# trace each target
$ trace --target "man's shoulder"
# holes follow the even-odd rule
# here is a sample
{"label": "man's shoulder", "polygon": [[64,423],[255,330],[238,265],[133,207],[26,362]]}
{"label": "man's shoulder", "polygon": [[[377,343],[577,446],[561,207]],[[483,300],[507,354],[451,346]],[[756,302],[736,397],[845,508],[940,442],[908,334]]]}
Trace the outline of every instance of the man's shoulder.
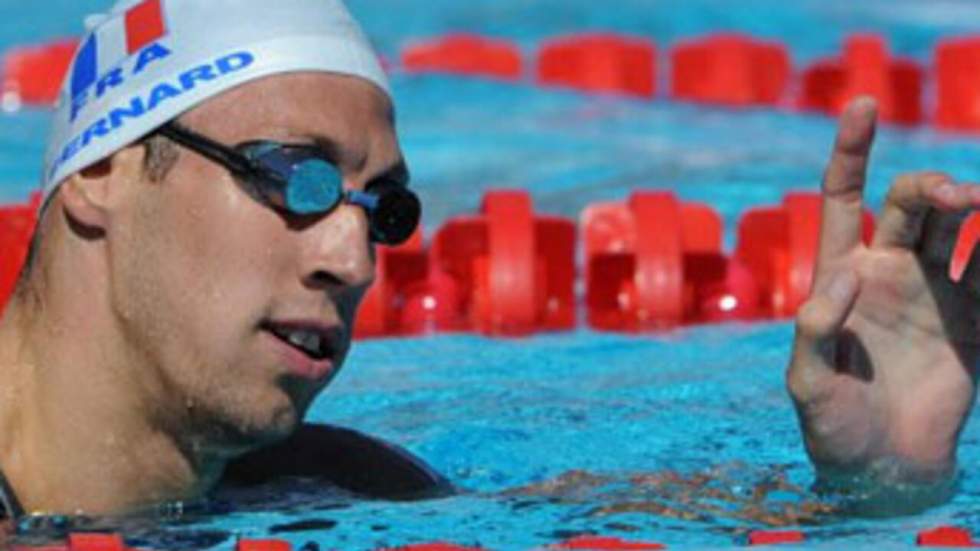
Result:
{"label": "man's shoulder", "polygon": [[455,491],[450,482],[420,459],[401,447],[353,430],[328,425],[304,424],[287,440],[246,455],[230,464],[226,470],[223,485],[244,486],[263,484],[284,477],[317,478],[345,490],[370,498],[404,500],[429,498],[449,495]]}

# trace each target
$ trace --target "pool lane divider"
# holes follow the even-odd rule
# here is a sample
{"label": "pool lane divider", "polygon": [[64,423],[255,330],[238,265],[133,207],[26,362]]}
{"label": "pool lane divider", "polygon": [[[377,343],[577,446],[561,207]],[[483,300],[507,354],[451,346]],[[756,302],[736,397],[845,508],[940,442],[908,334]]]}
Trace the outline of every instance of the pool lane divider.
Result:
{"label": "pool lane divider", "polygon": [[584,263],[588,325],[601,330],[633,332],[662,329],[697,323],[757,319],[758,290],[747,268],[736,260],[726,257],[722,251],[722,222],[719,214],[706,205],[680,202],[670,191],[636,191],[624,203],[599,203],[588,206],[580,217]]}
{"label": "pool lane divider", "polygon": [[428,248],[423,245],[421,235],[416,235],[404,246],[379,248],[375,283],[364,300],[354,330],[357,337],[373,337],[447,331],[466,331],[499,336],[520,336],[542,331],[572,330],[576,325],[575,268],[576,229],[573,221],[534,213],[529,193],[523,191],[499,190],[485,194],[479,212],[450,218],[434,235]]}
{"label": "pool lane divider", "polygon": [[292,551],[292,547],[290,543],[284,540],[270,539],[240,539],[236,544],[235,551]]}
{"label": "pool lane divider", "polygon": [[630,551],[653,550],[663,550],[668,548],[662,544],[648,542],[630,541],[615,537],[611,537],[592,535],[582,535],[571,538],[559,543],[546,547],[548,551],[568,550],[611,551]]}
{"label": "pool lane divider", "polygon": [[[114,533],[71,533],[64,543],[38,546],[12,545],[12,551],[136,551],[136,548],[127,547],[121,535]],[[669,549],[664,544],[623,539],[598,535],[579,535],[538,549],[549,551],[573,550],[612,551],[632,551]],[[920,531],[914,540],[918,547],[951,548],[980,548],[980,542],[975,541],[970,531],[956,526],[941,526]],[[806,541],[805,532],[798,530],[755,530],[750,532],[743,541],[747,546],[762,546],[786,544],[800,544]],[[480,546],[458,544],[442,541],[409,544],[397,547],[378,548],[378,551],[491,551]],[[293,551],[293,547],[288,541],[273,539],[239,539],[235,544],[234,551]],[[314,541],[299,549],[320,549]]]}
{"label": "pool lane divider", "polygon": [[56,545],[34,546],[15,545],[11,546],[11,551],[133,551],[125,543],[121,535],[113,533],[73,533],[68,535],[67,540],[63,545]]}
{"label": "pool lane divider", "polygon": [[[760,289],[759,316],[764,319],[781,319],[793,316],[809,295],[819,239],[819,231],[822,218],[821,201],[819,194],[807,192],[789,192],[780,205],[754,208],[746,212],[739,221],[734,259],[748,268]],[[865,244],[869,244],[873,236],[875,224],[874,216],[868,209],[863,212],[862,237]]]}
{"label": "pool lane divider", "polygon": [[650,40],[607,33],[569,35],[551,39],[542,44],[536,60],[535,77],[538,84],[547,87],[563,87],[591,93],[614,94],[650,99],[655,96],[657,75],[656,48]]}
{"label": "pool lane divider", "polygon": [[840,114],[849,100],[861,94],[873,95],[877,101],[880,120],[908,126],[920,124],[923,120],[924,69],[912,60],[892,57],[888,50],[888,45],[881,36],[868,34],[850,36],[846,41],[841,58],[830,58],[819,60],[804,70],[801,79],[801,90],[798,102],[798,108],[834,115]]}
{"label": "pool lane divider", "polygon": [[975,108],[980,102],[980,82],[972,76],[980,73],[980,36],[971,36],[944,40],[938,44],[935,55],[934,70],[936,81],[936,97],[937,107],[935,117],[936,127],[957,131],[980,131],[980,109]]}
{"label": "pool lane divider", "polygon": [[670,51],[671,71],[671,87],[670,96],[675,100],[735,107],[774,106],[778,104],[786,91],[790,82],[792,67],[787,48],[775,42],[758,40],[742,34],[724,33],[685,41],[674,46]]}
{"label": "pool lane divider", "polygon": [[[680,201],[671,191],[637,190],[622,202],[599,202],[586,206],[577,221],[536,212],[526,190],[491,190],[484,195],[479,212],[451,217],[426,242],[420,230],[400,247],[378,247],[375,283],[364,297],[353,332],[358,339],[458,332],[510,337],[575,329],[583,312],[586,324],[593,329],[620,332],[646,332],[688,325],[732,321],[747,322],[791,318],[809,295],[821,223],[821,197],[815,192],[791,192],[777,205],[751,208],[738,221],[736,246],[730,254],[722,250],[722,220],[709,205]],[[11,295],[28,252],[41,197],[35,195],[25,204],[0,206],[0,308]],[[961,280],[980,240],[980,213],[972,213],[962,225],[948,270],[952,281]],[[863,242],[869,243],[874,231],[874,216],[865,210],[863,222]],[[581,282],[576,263],[576,253],[581,252]]]}
{"label": "pool lane divider", "polygon": [[458,33],[441,37],[412,43],[405,47],[401,53],[401,64],[404,70],[411,72],[424,72],[435,71],[453,74],[491,77],[511,81],[518,81],[523,77],[524,69],[522,56],[518,47],[506,41],[486,38],[471,34]]}
{"label": "pool lane divider", "polygon": [[[375,285],[369,290],[357,319],[354,336],[363,338],[447,332],[472,332],[495,336],[516,336],[573,329],[578,323],[575,290],[577,286],[576,249],[581,247],[583,279],[582,288],[585,323],[594,329],[621,332],[644,332],[702,323],[780,319],[792,316],[809,294],[820,226],[820,195],[800,192],[788,194],[781,205],[750,209],[739,222],[737,245],[733,254],[723,252],[721,216],[708,205],[679,201],[671,192],[647,190],[633,192],[624,202],[598,202],[583,209],[576,229],[574,221],[535,213],[528,191],[498,190],[487,193],[479,213],[454,217],[437,230],[427,246],[420,234],[401,247],[379,247]],[[872,214],[865,212],[864,237],[869,242],[875,225]]]}
{"label": "pool lane divider", "polygon": [[413,544],[394,548],[384,548],[377,551],[487,551],[485,548],[479,547],[466,546],[445,542],[434,542],[428,543]]}
{"label": "pool lane divider", "polygon": [[954,547],[959,548],[976,547],[980,547],[980,542],[975,541],[969,531],[962,528],[951,526],[941,526],[933,529],[925,530],[918,533],[916,539],[916,545],[922,547],[943,547],[947,548]]}
{"label": "pool lane divider", "polygon": [[[891,56],[886,40],[880,34],[857,34],[847,37],[839,56],[820,59],[795,72],[787,45],[737,33],[718,33],[682,40],[666,50],[664,65],[669,65],[669,89],[662,94],[675,100],[737,108],[766,106],[836,115],[851,98],[865,93],[877,98],[882,121],[913,126],[929,120],[938,128],[960,131],[980,131],[980,112],[973,107],[980,102],[980,80],[973,77],[980,71],[980,36],[951,37],[937,41],[930,67],[925,68],[913,60]],[[652,40],[641,36],[594,32],[559,36],[544,40],[527,60],[518,43],[465,32],[412,40],[403,47],[394,66],[387,64],[385,68],[410,73],[439,73],[492,78],[512,82],[533,82],[544,87],[564,87],[588,93],[622,95],[649,100],[657,97],[658,49]],[[0,105],[9,112],[23,105],[46,106],[54,103],[79,40],[68,38],[41,44],[14,47],[3,54],[0,85]],[[924,102],[929,84],[935,84],[936,112],[924,113]]]}
{"label": "pool lane divider", "polygon": [[803,532],[796,530],[768,531],[766,530],[757,530],[749,533],[747,539],[748,545],[755,546],[785,544],[802,543],[806,540]]}
{"label": "pool lane divider", "polygon": [[68,38],[44,44],[15,47],[7,51],[3,58],[0,81],[0,104],[6,112],[15,110],[23,104],[34,105],[52,105],[57,100],[61,85],[79,43],[78,39]]}
{"label": "pool lane divider", "polygon": [[36,215],[41,199],[40,194],[33,194],[27,204],[4,205],[0,204],[0,311],[2,311],[7,299],[13,291],[20,273],[20,269],[27,257],[29,245],[36,223]]}

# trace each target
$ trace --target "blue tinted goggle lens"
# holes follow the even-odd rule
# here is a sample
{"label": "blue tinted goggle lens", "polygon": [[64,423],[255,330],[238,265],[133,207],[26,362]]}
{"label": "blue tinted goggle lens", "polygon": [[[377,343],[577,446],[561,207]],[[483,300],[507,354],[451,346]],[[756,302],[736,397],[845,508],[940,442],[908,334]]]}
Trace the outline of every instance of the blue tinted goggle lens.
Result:
{"label": "blue tinted goggle lens", "polygon": [[335,166],[317,155],[316,151],[300,146],[287,146],[271,143],[262,143],[243,146],[240,150],[258,170],[253,182],[264,199],[273,205],[299,215],[321,214],[331,211],[343,201],[363,207],[368,215],[372,240],[389,245],[397,245],[407,240],[417,228],[421,214],[420,202],[414,193],[401,185],[393,183],[377,184],[362,192],[344,192],[342,174]]}
{"label": "blue tinted goggle lens", "polygon": [[286,208],[293,212],[300,214],[311,214],[330,210],[341,201],[343,194],[342,180],[335,168],[323,161],[315,160],[311,160],[298,164],[287,182],[285,196]]}

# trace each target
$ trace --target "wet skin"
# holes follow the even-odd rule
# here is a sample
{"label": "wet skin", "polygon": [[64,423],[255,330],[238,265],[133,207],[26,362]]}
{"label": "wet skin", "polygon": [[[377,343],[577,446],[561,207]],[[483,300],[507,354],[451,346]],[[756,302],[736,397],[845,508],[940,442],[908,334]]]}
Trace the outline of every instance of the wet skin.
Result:
{"label": "wet skin", "polygon": [[883,514],[909,512],[946,500],[953,491],[958,437],[975,399],[977,359],[980,348],[980,254],[975,251],[962,281],[954,283],[946,273],[964,214],[980,206],[980,185],[954,181],[952,176],[936,172],[913,173],[899,177],[890,190],[871,245],[861,243],[861,208],[876,119],[874,102],[864,97],[852,103],[841,118],[839,131],[823,184],[823,218],[813,294],[798,314],[796,338],[786,381],[797,409],[807,449],[823,485],[839,491],[858,493],[868,512]]}
{"label": "wet skin", "polygon": [[[160,501],[197,498],[214,486],[228,460],[288,436],[298,425],[313,399],[333,379],[347,355],[356,307],[373,279],[374,263],[365,213],[346,204],[326,215],[299,218],[276,211],[254,200],[223,167],[180,147],[175,164],[161,181],[153,181],[144,170],[145,148],[136,144],[70,178],[62,187],[41,221],[42,240],[36,267],[9,306],[0,325],[0,364],[5,382],[0,409],[0,456],[3,468],[26,509],[62,512],[112,513]],[[297,73],[256,80],[219,96],[179,118],[186,127],[229,145],[257,139],[324,145],[341,169],[348,189],[361,189],[379,175],[405,177],[389,101],[381,91],[360,79],[323,73]],[[315,363],[269,331],[272,326],[317,331],[329,342],[327,358]]]}

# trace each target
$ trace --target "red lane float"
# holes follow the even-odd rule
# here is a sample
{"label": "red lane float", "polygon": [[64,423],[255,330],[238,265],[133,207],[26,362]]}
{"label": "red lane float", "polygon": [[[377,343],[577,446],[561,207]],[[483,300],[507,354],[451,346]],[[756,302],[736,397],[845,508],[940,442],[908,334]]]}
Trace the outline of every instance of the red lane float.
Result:
{"label": "red lane float", "polygon": [[934,529],[922,531],[917,535],[916,542],[917,546],[938,547],[980,547],[980,542],[974,541],[970,532],[961,528],[950,526],[941,526]]}
{"label": "red lane float", "polygon": [[432,265],[429,252],[424,249],[421,228],[406,243],[396,247],[378,247],[376,265],[376,279],[359,308],[354,334],[356,338],[364,338],[431,333],[437,331],[458,331],[465,328],[465,316],[462,310],[460,292],[456,281]]}
{"label": "red lane float", "polygon": [[17,106],[21,103],[33,105],[50,105],[55,102],[75,51],[78,45],[77,39],[66,39],[48,44],[17,48],[5,53],[2,72],[3,76],[2,92],[5,106],[12,102]]}
{"label": "red lane float", "polygon": [[751,531],[748,536],[748,542],[750,546],[763,545],[768,545],[792,543],[800,543],[805,541],[804,533],[798,531]]}
{"label": "red lane float", "polygon": [[0,206],[0,311],[2,309],[15,286],[22,266],[27,256],[31,237],[36,223],[37,210],[40,202],[40,195],[34,194],[28,204],[4,206]]}
{"label": "red lane float", "polygon": [[[790,193],[785,196],[781,206],[752,209],[744,215],[739,224],[735,258],[747,266],[760,289],[760,310],[764,317],[781,318],[792,316],[809,295],[817,252],[821,218],[821,196],[817,193]],[[863,240],[869,243],[874,230],[874,219],[870,211],[865,211],[863,223]]]}
{"label": "red lane float", "polygon": [[485,334],[513,336],[526,335],[536,331],[554,331],[574,328],[576,322],[574,294],[576,232],[574,222],[557,217],[535,215],[527,191],[490,191],[484,196],[480,214],[452,218],[436,233],[431,252],[433,265],[437,271],[448,275],[457,281],[470,328]]}
{"label": "red lane float", "polygon": [[653,43],[645,39],[612,34],[588,34],[562,37],[548,41],[541,48],[537,62],[537,80],[542,85],[566,87],[589,92],[621,94],[651,99],[655,93],[656,71],[656,49]]}
{"label": "red lane float", "polygon": [[548,547],[548,549],[561,550],[571,549],[580,550],[603,551],[630,551],[653,550],[662,550],[667,548],[664,545],[656,543],[629,541],[614,537],[593,536],[589,535],[578,536]]}
{"label": "red lane float", "polygon": [[68,541],[68,551],[126,551],[128,550],[122,538],[119,534],[80,533],[69,534]]}
{"label": "red lane float", "polygon": [[785,92],[791,73],[791,62],[785,46],[775,43],[762,41],[740,34],[719,34],[679,44],[672,48],[671,96],[675,99],[732,106],[767,105],[776,105]]}
{"label": "red lane float", "polygon": [[32,546],[13,546],[12,551],[131,551],[125,544],[121,536],[117,534],[87,533],[71,533],[64,545]]}
{"label": "red lane float", "polygon": [[443,542],[434,542],[432,543],[413,544],[396,548],[384,549],[380,551],[487,551],[479,547],[472,547]]}
{"label": "red lane float", "polygon": [[875,35],[853,35],[846,41],[842,59],[822,59],[803,72],[799,105],[801,109],[818,111],[830,114],[839,114],[848,101],[859,95],[867,94],[876,97],[880,120],[901,124],[912,125],[921,122],[923,115],[922,110],[923,70],[911,60],[892,58],[883,38]]}
{"label": "red lane float", "polygon": [[442,72],[454,74],[489,76],[507,80],[519,80],[523,71],[521,54],[517,46],[505,41],[492,39],[470,34],[455,34],[409,46],[402,54],[402,64],[409,72]]}
{"label": "red lane float", "polygon": [[241,539],[236,544],[235,551],[292,551],[292,546],[288,541],[272,539]]}
{"label": "red lane float", "polygon": [[937,81],[936,99],[937,107],[935,122],[938,127],[956,130],[980,130],[980,82],[975,76],[980,73],[980,36],[942,40],[935,49],[935,70]]}
{"label": "red lane float", "polygon": [[748,271],[725,258],[721,251],[722,226],[720,216],[708,207],[698,204],[682,204],[669,192],[635,192],[626,203],[601,203],[588,206],[581,216],[586,270],[586,297],[589,325],[599,329],[621,331],[637,331],[673,327],[681,324],[726,319],[751,319],[756,317],[757,292]]}

